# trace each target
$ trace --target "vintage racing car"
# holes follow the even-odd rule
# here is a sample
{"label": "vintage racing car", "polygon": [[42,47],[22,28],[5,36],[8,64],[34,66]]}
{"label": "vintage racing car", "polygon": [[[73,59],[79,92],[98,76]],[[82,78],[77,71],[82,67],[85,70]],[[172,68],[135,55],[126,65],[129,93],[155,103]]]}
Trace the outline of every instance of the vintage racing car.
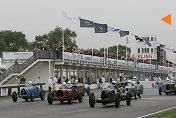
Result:
{"label": "vintage racing car", "polygon": [[126,95],[125,99],[122,94],[117,90],[116,85],[109,85],[108,88],[103,89],[101,93],[101,97],[99,98],[95,98],[95,96],[93,92],[92,91],[89,95],[89,103],[90,107],[94,108],[92,107],[94,107],[96,103],[102,103],[104,105],[112,103],[115,103],[116,108],[118,108],[120,104],[120,101],[126,100],[126,103],[128,106],[131,105],[131,93],[129,90],[126,94]]}
{"label": "vintage racing car", "polygon": [[159,83],[160,83],[159,86],[159,95],[163,95],[162,94],[163,91],[166,95],[171,94],[172,94],[176,95],[176,85],[175,81],[171,80],[167,80],[164,84],[161,80]]}
{"label": "vintage racing car", "polygon": [[12,94],[12,98],[13,102],[17,102],[18,97],[21,98],[25,99],[25,101],[28,101],[30,99],[33,103],[35,97],[36,98],[40,98],[42,100],[46,99],[45,98],[45,92],[46,91],[42,90],[42,85],[46,85],[43,83],[39,83],[41,84],[33,84],[29,86],[23,87],[21,90],[19,96],[15,90]]}
{"label": "vintage racing car", "polygon": [[82,104],[83,99],[84,89],[82,85],[78,83],[79,84],[75,84],[71,87],[73,88],[66,87],[62,87],[60,88],[56,91],[51,91],[53,92],[48,93],[48,98],[47,96],[48,100],[48,102],[50,105],[54,102],[52,101],[60,101],[62,104],[64,101],[68,101],[69,104],[72,104],[73,102],[73,100],[78,100],[80,104],[81,102]]}

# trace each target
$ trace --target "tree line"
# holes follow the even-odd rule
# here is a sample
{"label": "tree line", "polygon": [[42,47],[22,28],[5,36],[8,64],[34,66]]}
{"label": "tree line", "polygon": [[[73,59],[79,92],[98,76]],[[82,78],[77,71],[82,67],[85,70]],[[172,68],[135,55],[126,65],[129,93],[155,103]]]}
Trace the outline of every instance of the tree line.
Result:
{"label": "tree line", "polygon": [[[31,42],[30,42],[26,39],[26,35],[25,34],[21,32],[8,30],[4,30],[0,31],[0,56],[1,56],[3,51],[8,52],[14,52],[19,51],[19,48],[23,48],[24,50],[33,51],[33,50],[35,47],[39,47],[43,45],[43,44],[47,44],[50,45],[55,44],[62,43],[62,29],[61,27],[57,27],[53,30],[52,30],[45,34],[41,35],[39,35],[35,36],[35,40]],[[67,28],[67,29],[64,30],[64,44],[73,47],[78,47],[76,43],[76,39],[77,35],[76,32],[71,30]],[[119,45],[119,54],[125,56],[125,46]],[[117,46],[111,46],[113,47],[109,47],[109,52],[112,53],[117,53]],[[128,48],[128,52],[131,52],[130,48]],[[100,51],[103,51],[103,48],[101,48]]]}

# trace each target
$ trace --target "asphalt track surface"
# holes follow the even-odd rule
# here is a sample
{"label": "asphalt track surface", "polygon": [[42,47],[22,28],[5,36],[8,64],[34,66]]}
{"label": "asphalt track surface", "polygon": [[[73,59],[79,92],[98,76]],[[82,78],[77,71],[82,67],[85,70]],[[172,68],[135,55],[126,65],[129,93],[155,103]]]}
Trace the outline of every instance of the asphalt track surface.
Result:
{"label": "asphalt track surface", "polygon": [[[47,101],[39,101],[41,100],[36,98],[34,102],[26,102],[25,103],[23,99],[18,99],[18,103],[13,103],[11,99],[5,100],[0,100],[0,118],[134,118],[148,114],[165,109],[176,106],[176,96],[172,95],[167,96],[165,95],[160,96],[158,95],[158,91],[156,88],[155,90],[151,89],[145,89],[144,94],[143,94],[141,99],[136,100],[132,100],[131,106],[126,106],[126,102],[122,100],[121,104],[119,108],[115,108],[114,104],[110,104],[106,106],[104,106],[101,104],[97,104],[96,103],[95,108],[90,108],[88,102],[88,98],[87,94],[84,98],[84,99],[83,103],[78,103],[78,101],[76,101],[71,105],[67,104],[66,101],[63,105],[58,101],[53,102],[53,105],[48,105]],[[93,90],[91,91],[95,92],[97,97],[100,95],[100,90]]]}

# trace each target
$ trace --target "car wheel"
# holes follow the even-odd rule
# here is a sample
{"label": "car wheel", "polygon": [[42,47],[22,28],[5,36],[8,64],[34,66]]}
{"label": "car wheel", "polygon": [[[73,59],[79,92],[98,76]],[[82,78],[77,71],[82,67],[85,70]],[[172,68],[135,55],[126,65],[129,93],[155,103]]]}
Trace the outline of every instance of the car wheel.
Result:
{"label": "car wheel", "polygon": [[45,98],[45,91],[43,90],[41,91],[40,92],[40,96],[41,100],[44,100]]}
{"label": "car wheel", "polygon": [[92,91],[89,95],[89,104],[92,109],[95,105],[95,96],[93,92]]}
{"label": "car wheel", "polygon": [[126,95],[126,100],[127,106],[130,106],[131,104],[131,92],[128,91]]}
{"label": "car wheel", "polygon": [[163,88],[159,87],[159,94],[161,97],[162,93],[162,89]]}
{"label": "car wheel", "polygon": [[12,93],[12,98],[13,102],[17,102],[17,97],[18,99],[17,94],[15,91]]}
{"label": "car wheel", "polygon": [[68,94],[68,104],[72,104],[73,102],[73,95],[70,91]]}
{"label": "car wheel", "polygon": [[50,106],[53,102],[53,97],[52,93],[48,93],[47,100],[48,100],[48,104],[50,104]]}
{"label": "car wheel", "polygon": [[78,99],[79,103],[82,103],[83,101],[83,97],[81,93],[78,94]]}
{"label": "car wheel", "polygon": [[120,104],[120,93],[116,93],[115,98],[115,104],[116,108],[119,108]]}
{"label": "car wheel", "polygon": [[35,97],[34,92],[31,92],[30,95],[30,99],[32,103],[34,100],[34,95]]}

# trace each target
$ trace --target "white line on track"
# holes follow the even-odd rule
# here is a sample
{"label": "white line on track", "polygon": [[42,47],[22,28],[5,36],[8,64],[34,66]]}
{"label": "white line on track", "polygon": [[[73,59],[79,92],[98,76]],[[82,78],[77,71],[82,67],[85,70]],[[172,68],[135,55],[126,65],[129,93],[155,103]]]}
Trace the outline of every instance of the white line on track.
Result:
{"label": "white line on track", "polygon": [[172,100],[176,100],[176,98],[141,98],[143,99],[156,100],[165,100],[167,99],[170,100],[168,99]]}
{"label": "white line on track", "polygon": [[175,109],[176,107],[176,106],[174,107],[168,108],[163,110],[152,113],[142,116],[136,117],[138,118],[142,118],[153,115],[163,112],[173,109]]}

